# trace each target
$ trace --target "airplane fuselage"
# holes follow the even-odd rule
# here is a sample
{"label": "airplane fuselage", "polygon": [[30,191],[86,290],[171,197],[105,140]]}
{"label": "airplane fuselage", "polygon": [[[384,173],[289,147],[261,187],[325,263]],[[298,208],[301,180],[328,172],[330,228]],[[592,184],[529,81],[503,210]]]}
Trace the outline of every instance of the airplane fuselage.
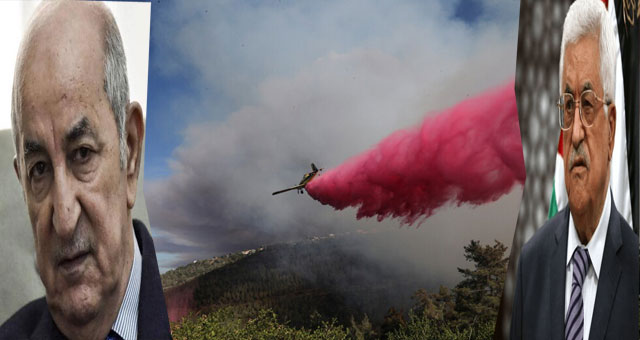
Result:
{"label": "airplane fuselage", "polygon": [[305,174],[304,175],[302,179],[299,183],[298,185],[272,193],[272,195],[276,195],[285,192],[292,190],[297,190],[301,195],[304,191],[303,190],[305,187],[322,169],[319,169],[312,163],[311,167],[313,171]]}

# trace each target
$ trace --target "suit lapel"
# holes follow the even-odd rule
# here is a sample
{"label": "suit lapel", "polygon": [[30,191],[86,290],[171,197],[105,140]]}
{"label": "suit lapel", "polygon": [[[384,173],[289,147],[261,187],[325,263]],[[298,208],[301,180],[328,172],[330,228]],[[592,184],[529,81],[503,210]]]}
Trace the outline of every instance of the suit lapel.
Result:
{"label": "suit lapel", "polygon": [[142,255],[143,260],[139,303],[138,326],[138,339],[171,339],[167,310],[163,292],[152,238],[145,226],[142,222],[134,219],[133,222],[136,235]]}
{"label": "suit lapel", "polygon": [[33,340],[41,340],[45,339],[52,340],[63,340],[67,338],[63,335],[60,331],[55,324],[53,320],[47,305],[45,298],[41,298],[41,302],[43,305],[43,312],[42,316],[38,322],[29,338]]}
{"label": "suit lapel", "polygon": [[610,219],[605,244],[600,273],[598,279],[598,283],[596,297],[591,325],[590,340],[595,340],[604,339],[606,332],[610,314],[617,290],[618,284],[622,269],[618,259],[617,254],[623,244],[621,232],[620,215],[618,214],[612,200]]}
{"label": "suit lapel", "polygon": [[549,273],[548,277],[550,281],[549,287],[550,289],[550,301],[551,305],[550,314],[550,321],[551,339],[564,339],[565,282],[566,268],[566,258],[568,234],[569,213],[567,208],[562,211],[561,223],[555,232],[555,244],[548,267]]}

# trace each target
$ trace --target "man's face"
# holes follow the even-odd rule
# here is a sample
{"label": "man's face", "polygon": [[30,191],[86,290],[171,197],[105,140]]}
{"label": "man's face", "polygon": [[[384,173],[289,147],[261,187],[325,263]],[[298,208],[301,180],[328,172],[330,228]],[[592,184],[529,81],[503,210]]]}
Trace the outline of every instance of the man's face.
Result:
{"label": "man's face", "polygon": [[[593,201],[604,200],[608,180],[609,162],[613,148],[613,132],[615,128],[615,111],[611,105],[608,119],[604,113],[604,103],[597,101],[596,106],[596,117],[592,126],[586,128],[579,115],[579,105],[575,105],[573,124],[569,130],[563,132],[563,140],[565,179],[571,213],[582,215],[590,209],[594,209]],[[603,89],[600,74],[600,59],[598,41],[598,36],[588,35],[573,43],[567,45],[565,51],[562,81],[564,93],[571,93],[575,99],[579,100],[581,93],[586,90],[592,89],[600,99],[604,99]]]}
{"label": "man's face", "polygon": [[24,82],[22,93],[21,119],[18,128],[18,150],[16,168],[22,184],[33,230],[38,271],[45,287],[48,305],[56,321],[63,320],[72,324],[82,324],[94,318],[104,306],[106,299],[122,288],[122,278],[128,278],[127,263],[131,257],[131,221],[128,208],[126,172],[120,167],[118,134],[115,120],[103,87],[104,74],[101,32],[85,18],[69,25],[57,25],[55,29],[39,29],[27,53],[23,70]]}

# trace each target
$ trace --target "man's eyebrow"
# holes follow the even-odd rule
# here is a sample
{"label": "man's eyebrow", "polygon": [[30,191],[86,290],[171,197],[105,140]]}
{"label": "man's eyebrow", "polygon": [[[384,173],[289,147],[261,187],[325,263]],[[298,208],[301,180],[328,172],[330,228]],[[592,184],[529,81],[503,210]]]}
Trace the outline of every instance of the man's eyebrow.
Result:
{"label": "man's eyebrow", "polygon": [[564,93],[568,93],[573,94],[572,89],[567,83],[565,86],[565,88]]}
{"label": "man's eyebrow", "polygon": [[588,81],[583,84],[582,91],[580,92],[583,92],[587,90],[593,90],[593,86],[590,81]]}
{"label": "man's eyebrow", "polygon": [[24,157],[26,158],[34,154],[40,153],[44,152],[44,148],[45,149],[43,145],[35,141],[29,140],[25,140],[23,147],[24,151]]}
{"label": "man's eyebrow", "polygon": [[92,128],[91,128],[89,120],[85,117],[84,117],[79,121],[72,127],[68,130],[65,136],[65,142],[70,143],[75,141],[81,138],[86,136],[95,137],[95,134]]}

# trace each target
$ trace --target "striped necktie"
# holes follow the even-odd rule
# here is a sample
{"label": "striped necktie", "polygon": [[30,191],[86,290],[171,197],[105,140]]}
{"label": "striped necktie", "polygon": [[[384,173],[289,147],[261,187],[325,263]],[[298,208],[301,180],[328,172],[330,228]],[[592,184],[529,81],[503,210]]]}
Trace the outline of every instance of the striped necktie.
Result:
{"label": "striped necktie", "polygon": [[572,259],[573,266],[572,277],[572,284],[570,301],[568,310],[566,315],[565,326],[565,340],[583,340],[583,331],[584,323],[582,290],[583,283],[590,265],[590,259],[587,249],[578,246],[574,252]]}
{"label": "striped necktie", "polygon": [[107,336],[106,340],[122,340],[122,336],[121,338],[114,330],[111,330]]}

